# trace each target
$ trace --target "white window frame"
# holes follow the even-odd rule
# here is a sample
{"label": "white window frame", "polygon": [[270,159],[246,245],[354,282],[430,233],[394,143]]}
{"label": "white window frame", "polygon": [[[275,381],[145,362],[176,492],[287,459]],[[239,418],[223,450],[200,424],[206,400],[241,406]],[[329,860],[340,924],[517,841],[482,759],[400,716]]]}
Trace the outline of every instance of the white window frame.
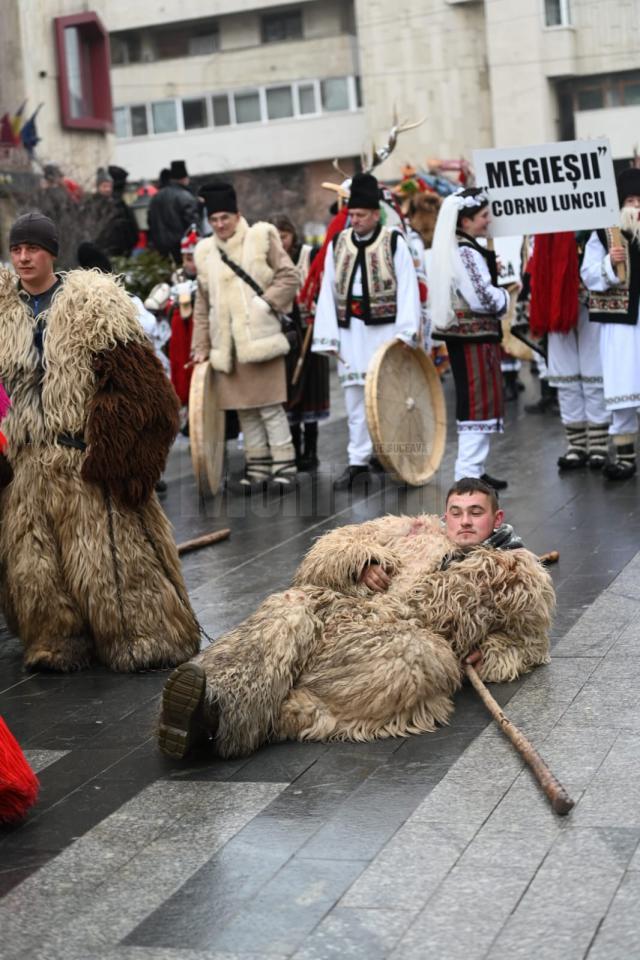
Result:
{"label": "white window frame", "polygon": [[[298,115],[297,110],[298,105],[297,101],[296,86],[295,82],[287,81],[270,84],[261,88],[264,93],[264,122],[269,123],[280,123],[290,121],[296,119]],[[291,116],[270,119],[268,113],[267,95],[270,90],[278,90],[284,87],[288,87],[291,92],[293,112]]]}
{"label": "white window frame", "polygon": [[570,4],[571,0],[559,0],[560,6],[560,24],[547,24],[546,13],[546,7],[545,0],[541,0],[541,12],[544,29],[551,30],[565,29],[573,26],[571,19],[571,9]]}
{"label": "white window frame", "polygon": [[[238,126],[245,127],[255,124],[264,122],[264,116],[266,112],[266,101],[263,94],[263,88],[254,86],[246,88],[239,88],[229,91],[230,98],[233,108],[234,124]],[[235,101],[236,96],[240,96],[250,94],[257,94],[258,98],[260,110],[260,119],[252,121],[246,121],[239,123],[236,118]]]}
{"label": "white window frame", "polygon": [[[197,133],[208,129],[213,126],[213,110],[210,96],[205,93],[200,95],[186,95],[179,98],[179,121],[181,125],[181,130],[188,134]],[[205,106],[205,125],[202,127],[196,127],[187,130],[184,124],[184,101],[196,101],[198,100],[204,100]]]}
{"label": "white window frame", "polygon": [[[306,119],[321,116],[322,110],[320,84],[320,79],[308,79],[300,80],[292,84],[294,91],[294,116]],[[303,113],[300,111],[299,90],[299,86],[313,86],[314,90],[316,109],[313,113]]]}

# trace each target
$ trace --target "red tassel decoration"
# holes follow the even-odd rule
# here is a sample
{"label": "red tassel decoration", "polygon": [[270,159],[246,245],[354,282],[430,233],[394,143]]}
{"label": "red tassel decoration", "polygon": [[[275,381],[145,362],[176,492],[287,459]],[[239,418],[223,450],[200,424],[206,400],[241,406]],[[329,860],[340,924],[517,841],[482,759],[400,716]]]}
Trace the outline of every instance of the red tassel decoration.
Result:
{"label": "red tassel decoration", "polygon": [[0,717],[0,822],[16,822],[22,819],[36,800],[40,785],[38,779],[31,769],[20,747],[3,720]]}

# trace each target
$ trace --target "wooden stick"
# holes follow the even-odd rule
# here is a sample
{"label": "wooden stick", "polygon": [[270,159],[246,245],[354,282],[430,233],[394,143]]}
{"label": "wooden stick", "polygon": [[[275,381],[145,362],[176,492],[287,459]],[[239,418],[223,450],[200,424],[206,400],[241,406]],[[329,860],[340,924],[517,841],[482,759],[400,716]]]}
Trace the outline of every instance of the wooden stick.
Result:
{"label": "wooden stick", "polygon": [[292,378],[292,386],[296,385],[300,377],[305,359],[309,348],[313,331],[313,326],[311,323],[307,328],[299,357],[296,364]]}
{"label": "wooden stick", "polygon": [[559,551],[553,550],[538,556],[538,560],[545,566],[549,566],[558,562],[560,556]]}
{"label": "wooden stick", "polygon": [[201,536],[181,543],[177,545],[178,554],[180,555],[203,548],[217,542],[227,539],[231,532],[229,528],[224,529]]}
{"label": "wooden stick", "polygon": [[[612,246],[623,246],[621,232],[619,227],[611,227],[609,231]],[[622,283],[626,283],[626,266],[625,262],[621,262],[614,265],[614,269],[618,278]]]}
{"label": "wooden stick", "polygon": [[489,692],[471,663],[464,661],[464,668],[467,676],[487,708],[503,732],[510,740],[529,766],[549,800],[554,811],[560,815],[565,816],[573,808],[574,802],[543,760],[533,745],[507,717],[502,710],[497,702]]}

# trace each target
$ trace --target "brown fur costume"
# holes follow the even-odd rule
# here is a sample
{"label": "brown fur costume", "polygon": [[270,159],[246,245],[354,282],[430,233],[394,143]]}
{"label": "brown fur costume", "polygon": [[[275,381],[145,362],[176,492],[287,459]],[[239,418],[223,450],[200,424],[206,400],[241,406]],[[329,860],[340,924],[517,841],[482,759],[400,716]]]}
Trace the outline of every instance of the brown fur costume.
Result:
{"label": "brown fur costume", "polygon": [[[34,336],[34,320],[17,292],[15,278],[7,271],[0,271],[0,377],[13,401],[3,424],[13,478],[3,492],[0,543],[2,598],[6,617],[23,642],[27,667],[69,670],[85,667],[93,656],[114,670],[126,671],[179,664],[198,650],[199,629],[189,604],[170,527],[153,491],[178,426],[177,398],[145,338],[131,300],[115,280],[96,271],[73,271],[67,274],[47,313],[41,376]],[[86,442],[86,449],[64,445],[64,437]]]}
{"label": "brown fur costume", "polygon": [[[459,659],[477,647],[482,653],[481,677],[490,681],[508,681],[548,660],[548,634],[555,597],[549,576],[532,554],[523,549],[511,551],[478,548],[441,571],[442,559],[455,549],[444,533],[436,516],[386,518],[333,530],[317,542],[300,565],[291,590],[270,596],[251,617],[195,658],[207,675],[206,705],[213,725],[218,715],[217,750],[225,758],[250,753],[267,739],[363,740],[425,732],[446,721],[452,709],[451,696],[460,683]],[[366,564],[380,563],[393,577],[386,593],[373,593],[356,581]]]}

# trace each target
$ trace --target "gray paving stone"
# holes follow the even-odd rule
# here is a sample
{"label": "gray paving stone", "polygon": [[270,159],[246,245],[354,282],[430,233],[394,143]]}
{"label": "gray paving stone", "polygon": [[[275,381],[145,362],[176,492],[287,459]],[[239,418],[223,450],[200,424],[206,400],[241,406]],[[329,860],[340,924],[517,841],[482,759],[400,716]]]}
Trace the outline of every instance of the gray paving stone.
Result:
{"label": "gray paving stone", "polygon": [[384,960],[408,927],[412,915],[400,909],[361,909],[336,907],[327,915],[294,955],[292,960]]}
{"label": "gray paving stone", "polygon": [[[0,901],[0,922],[5,950],[38,946],[43,950],[108,948],[115,945],[177,889],[247,822],[267,806],[283,790],[284,784],[199,783],[159,781],[144,790],[60,855],[30,877]],[[146,820],[152,826],[143,833],[145,842],[139,850],[131,843],[132,856],[123,864],[117,855],[110,863],[106,855],[107,847],[103,842],[101,867],[104,871],[103,882],[93,888],[84,885],[83,878],[95,883],[91,859],[96,853],[95,831],[100,840],[110,835],[126,842]],[[56,889],[56,882],[66,868],[79,878]],[[198,827],[196,814],[204,819],[207,830]]]}
{"label": "gray paving stone", "polygon": [[236,953],[255,952],[269,958],[274,954],[292,954],[329,911],[362,870],[364,865],[362,861],[307,860],[292,858],[231,921],[209,935],[209,948]]}
{"label": "gray paving stone", "polygon": [[477,871],[478,875],[482,875],[488,867],[503,863],[510,876],[528,881],[533,876],[544,859],[562,828],[557,820],[536,824],[535,830],[523,825],[512,826],[497,817],[492,817],[482,827],[464,851],[458,863],[460,868]]}
{"label": "gray paving stone", "polygon": [[[563,830],[514,911],[497,938],[488,955],[493,960],[508,960],[538,955],[537,944],[553,944],[557,956],[576,960],[583,957],[599,925],[602,921],[638,842],[638,831],[622,829],[603,830],[570,828]],[[551,958],[554,954],[548,951],[542,955]]]}
{"label": "gray paving stone", "polygon": [[606,590],[584,614],[577,623],[553,648],[553,656],[559,658],[564,656],[579,657],[605,656],[628,624],[638,616],[640,605],[637,600],[615,594]]}
{"label": "gray paving stone", "polygon": [[629,960],[637,955],[640,936],[638,913],[638,905],[640,901],[640,871],[634,870],[625,875],[617,891],[589,952],[589,960]]}
{"label": "gray paving stone", "polygon": [[36,749],[26,749],[23,751],[27,760],[35,773],[38,774],[47,767],[53,764],[66,755],[70,751],[62,750]]}
{"label": "gray paving stone", "polygon": [[480,960],[485,957],[487,949],[520,898],[528,882],[527,878],[514,876],[509,870],[509,864],[503,867],[487,867],[479,873],[474,864],[465,865],[461,864],[453,869],[416,919],[390,956],[392,960],[452,960]]}
{"label": "gray paving stone", "polygon": [[356,880],[340,902],[340,907],[369,908],[401,904],[410,910],[417,911],[437,889],[440,883],[459,858],[478,827],[463,819],[456,822],[444,820],[430,822],[411,818],[394,836],[375,859]]}

